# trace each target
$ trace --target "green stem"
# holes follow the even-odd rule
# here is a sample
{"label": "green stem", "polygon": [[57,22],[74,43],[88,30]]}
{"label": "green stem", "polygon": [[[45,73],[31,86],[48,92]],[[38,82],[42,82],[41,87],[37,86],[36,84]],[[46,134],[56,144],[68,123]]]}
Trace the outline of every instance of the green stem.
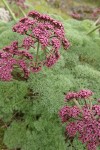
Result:
{"label": "green stem", "polygon": [[37,49],[36,60],[36,64],[34,65],[37,65],[38,59],[39,47],[39,40],[38,42]]}
{"label": "green stem", "polygon": [[100,17],[95,21],[94,25],[97,25],[100,21]]}
{"label": "green stem", "polygon": [[35,37],[27,33],[26,34],[26,35],[31,37],[34,38],[35,38]]}
{"label": "green stem", "polygon": [[92,112],[92,99],[89,99],[90,103],[90,109]]}
{"label": "green stem", "polygon": [[92,118],[94,118],[94,116],[92,112],[92,106],[93,106],[92,102],[92,98],[89,98],[90,104],[90,110]]}
{"label": "green stem", "polygon": [[71,144],[70,150],[73,150],[73,148]]}
{"label": "green stem", "polygon": [[26,16],[26,15],[22,8],[20,6],[19,8],[22,13],[25,18]]}
{"label": "green stem", "polygon": [[86,99],[84,99],[85,104],[88,109],[88,105]]}
{"label": "green stem", "polygon": [[83,115],[83,111],[81,106],[76,99],[73,99],[73,100],[77,107],[81,110],[81,111]]}
{"label": "green stem", "polygon": [[14,21],[16,21],[16,18],[14,14],[10,8],[7,2],[5,1],[7,0],[2,0],[2,1],[9,11]]}
{"label": "green stem", "polygon": [[98,25],[98,26],[87,33],[87,35],[91,34],[91,33],[100,28],[100,25]]}

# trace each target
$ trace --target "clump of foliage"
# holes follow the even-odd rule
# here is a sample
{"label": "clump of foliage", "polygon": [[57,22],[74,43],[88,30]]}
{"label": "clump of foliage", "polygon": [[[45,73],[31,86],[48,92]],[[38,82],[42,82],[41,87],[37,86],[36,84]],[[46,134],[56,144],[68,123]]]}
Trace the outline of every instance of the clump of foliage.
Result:
{"label": "clump of foliage", "polygon": [[[100,106],[98,101],[97,100],[96,104],[93,104],[94,99],[92,97],[93,93],[91,90],[87,90],[83,89],[78,92],[70,92],[65,95],[65,100],[67,103],[67,105],[62,108],[61,109],[59,113],[60,118],[61,116],[62,123],[66,123],[66,129],[65,134],[67,137],[68,139],[68,136],[72,145],[73,143],[73,141],[76,136],[77,136],[79,140],[81,140],[82,143],[85,144],[87,149],[89,150],[94,149],[92,150],[96,150],[98,146],[100,146],[100,110]],[[69,105],[71,101],[75,104],[71,104],[72,106]]]}
{"label": "clump of foliage", "polygon": [[[64,51],[60,51],[61,55],[59,61],[51,68],[47,68],[45,65],[42,70],[36,74],[31,74],[27,81],[22,81],[14,80],[10,82],[0,82],[0,117],[5,123],[4,143],[9,149],[13,149],[18,148],[22,150],[39,150],[37,149],[46,150],[64,150],[69,149],[68,144],[69,146],[69,141],[66,142],[64,134],[65,126],[62,127],[58,114],[59,109],[64,105],[63,99],[64,97],[64,93],[70,91],[75,91],[86,88],[91,90],[96,93],[93,98],[99,98],[100,92],[100,62],[99,64],[100,57],[100,53],[99,49],[100,45],[100,40],[98,32],[96,31],[89,35],[85,34],[93,27],[93,22],[86,20],[81,22],[74,20],[63,20],[61,17],[61,20],[64,26],[66,34],[68,38],[71,43],[71,46],[68,52]],[[24,35],[20,36],[13,32],[5,26],[5,30],[0,36],[1,45],[0,46],[2,49],[6,45],[13,41],[13,39],[17,40],[18,39],[20,43]],[[84,145],[78,141],[77,136],[74,141],[74,146],[78,149],[84,150]],[[53,16],[59,20],[59,16]],[[5,41],[3,40],[5,37]]]}

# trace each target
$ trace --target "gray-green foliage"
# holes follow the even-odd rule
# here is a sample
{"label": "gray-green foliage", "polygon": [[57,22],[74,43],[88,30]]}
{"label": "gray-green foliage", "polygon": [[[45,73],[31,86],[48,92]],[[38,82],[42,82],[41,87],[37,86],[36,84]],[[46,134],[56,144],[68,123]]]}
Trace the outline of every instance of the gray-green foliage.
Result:
{"label": "gray-green foliage", "polygon": [[[92,90],[96,93],[95,97],[99,98],[100,92],[99,94],[100,88],[100,74],[99,70],[100,70],[99,66],[100,54],[99,50],[100,48],[100,40],[99,36],[97,32],[87,36],[86,33],[93,27],[93,23],[87,20],[82,22],[73,20],[65,20],[61,19],[65,27],[66,34],[71,43],[71,48],[67,51],[61,50],[61,58],[51,69],[44,67],[40,73],[32,74],[27,82],[23,81],[14,81],[6,83],[7,82],[0,82],[0,117],[8,124],[8,128],[5,131],[4,142],[7,146],[9,150],[16,148],[21,148],[21,150],[66,150],[67,146],[64,139],[64,131],[65,125],[63,128],[59,119],[58,114],[59,109],[64,105],[63,98],[64,100],[64,93],[73,90],[78,90],[82,88],[88,88]],[[5,29],[5,31],[1,33],[0,38],[0,43],[1,43],[0,47],[4,46],[10,43],[13,39],[17,39],[18,35],[14,33],[9,29]],[[81,148],[82,150],[82,144],[75,141],[78,150]]]}
{"label": "gray-green foliage", "polygon": [[12,27],[15,23],[16,22],[12,21],[11,22],[7,24],[8,23],[5,23],[1,22],[0,25],[0,49],[1,49],[5,46],[10,45],[12,41],[19,40],[19,43],[22,38],[22,36],[13,32],[12,31]]}

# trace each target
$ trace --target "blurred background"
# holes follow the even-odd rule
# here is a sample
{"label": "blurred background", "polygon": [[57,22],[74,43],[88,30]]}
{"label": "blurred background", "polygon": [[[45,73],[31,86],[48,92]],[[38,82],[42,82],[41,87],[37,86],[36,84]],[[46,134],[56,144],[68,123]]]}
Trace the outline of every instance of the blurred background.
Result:
{"label": "blurred background", "polygon": [[[21,9],[26,13],[30,10],[36,10],[40,12],[56,15],[56,14],[66,19],[70,17],[74,17],[72,18],[81,20],[86,19],[90,19],[95,20],[97,19],[99,14],[100,14],[100,0],[68,0],[6,0],[10,7],[13,11],[14,12],[16,17],[20,17],[24,15],[21,13]],[[2,8],[4,8],[6,9],[2,0],[0,0],[0,19],[2,19]],[[22,8],[20,9],[19,9],[18,2],[23,2],[24,5],[20,7]],[[4,17],[4,12],[3,15]],[[9,21],[9,18],[8,19]]]}

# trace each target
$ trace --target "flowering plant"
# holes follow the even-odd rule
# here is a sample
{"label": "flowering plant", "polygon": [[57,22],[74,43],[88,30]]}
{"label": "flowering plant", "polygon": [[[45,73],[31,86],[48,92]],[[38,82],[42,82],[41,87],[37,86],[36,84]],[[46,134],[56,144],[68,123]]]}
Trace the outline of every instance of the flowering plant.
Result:
{"label": "flowering plant", "polygon": [[[78,92],[70,92],[65,95],[65,101],[69,102],[72,101],[74,102],[74,105],[72,106],[65,106],[59,111],[59,115],[62,121],[62,123],[66,123],[66,129],[65,134],[68,135],[71,140],[75,138],[75,136],[77,136],[81,142],[85,144],[88,150],[96,150],[97,146],[100,146],[100,105],[98,104],[94,104],[92,103],[93,99],[91,96],[92,96],[93,92],[89,90],[81,90]],[[81,102],[82,104],[81,106],[80,104]],[[80,103],[79,102],[80,100]],[[98,102],[99,104],[99,101]]]}
{"label": "flowering plant", "polygon": [[23,71],[24,77],[24,78],[28,78],[28,77],[30,73],[31,72],[35,73],[40,71],[44,65],[48,67],[50,67],[54,65],[58,60],[60,57],[60,53],[59,51],[61,47],[61,45],[66,49],[68,48],[70,44],[68,40],[65,37],[64,29],[63,25],[59,22],[55,20],[47,15],[44,15],[39,13],[35,11],[30,11],[27,17],[23,18],[13,27],[13,31],[19,33],[19,34],[24,36],[24,38],[22,42],[23,43],[19,45],[18,41],[15,41],[9,46],[4,47],[0,53],[0,79],[2,80],[6,80],[8,81],[12,79],[16,67]]}

